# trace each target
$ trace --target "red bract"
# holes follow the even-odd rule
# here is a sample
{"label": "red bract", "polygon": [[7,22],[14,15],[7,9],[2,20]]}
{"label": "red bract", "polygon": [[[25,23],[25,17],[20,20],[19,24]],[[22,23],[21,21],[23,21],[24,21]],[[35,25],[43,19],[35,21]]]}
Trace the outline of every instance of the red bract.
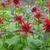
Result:
{"label": "red bract", "polygon": [[31,10],[32,12],[36,12],[37,10],[36,6],[35,8],[34,6]]}
{"label": "red bract", "polygon": [[18,0],[13,0],[14,4],[17,6],[21,5],[20,4],[20,1]]}
{"label": "red bract", "polygon": [[43,15],[39,12],[35,12],[34,16],[37,18],[39,18]]}
{"label": "red bract", "polygon": [[21,24],[21,28],[22,32],[27,32],[25,33],[30,32],[31,32],[30,28],[31,30],[31,23],[27,22],[28,23],[25,22]]}
{"label": "red bract", "polygon": [[24,21],[23,17],[20,15],[16,15],[15,20],[15,21],[19,21],[17,22],[23,23]]}
{"label": "red bract", "polygon": [[3,20],[0,16],[0,24],[3,24]]}
{"label": "red bract", "polygon": [[45,23],[44,28],[45,26],[46,31],[50,31],[50,20],[47,18],[45,18]]}

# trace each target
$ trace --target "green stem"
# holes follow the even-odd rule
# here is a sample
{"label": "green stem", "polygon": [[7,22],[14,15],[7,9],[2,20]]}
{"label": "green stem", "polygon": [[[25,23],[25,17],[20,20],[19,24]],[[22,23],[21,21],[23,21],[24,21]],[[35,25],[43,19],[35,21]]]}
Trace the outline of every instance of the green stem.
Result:
{"label": "green stem", "polygon": [[48,17],[50,20],[50,10],[48,13]]}
{"label": "green stem", "polygon": [[38,33],[39,31],[39,18],[38,20]]}

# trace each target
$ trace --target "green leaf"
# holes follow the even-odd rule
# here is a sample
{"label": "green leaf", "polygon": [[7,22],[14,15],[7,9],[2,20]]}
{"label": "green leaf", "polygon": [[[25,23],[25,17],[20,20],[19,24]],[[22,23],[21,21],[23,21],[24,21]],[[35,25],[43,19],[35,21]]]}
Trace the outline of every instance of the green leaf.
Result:
{"label": "green leaf", "polygon": [[1,50],[7,50],[7,49],[3,47],[1,48],[0,49]]}
{"label": "green leaf", "polygon": [[13,31],[17,28],[16,27],[15,23],[10,23],[6,26],[4,27],[8,30],[6,31]]}
{"label": "green leaf", "polygon": [[3,46],[3,42],[0,38],[0,48],[4,47]]}
{"label": "green leaf", "polygon": [[17,44],[19,40],[19,36],[15,36],[10,39],[8,39],[4,42],[8,44],[8,47],[12,45]]}
{"label": "green leaf", "polygon": [[41,46],[43,43],[43,41],[37,38],[32,38],[34,37],[30,35],[30,36],[27,37],[28,43],[32,44],[34,47],[34,45],[37,46]]}

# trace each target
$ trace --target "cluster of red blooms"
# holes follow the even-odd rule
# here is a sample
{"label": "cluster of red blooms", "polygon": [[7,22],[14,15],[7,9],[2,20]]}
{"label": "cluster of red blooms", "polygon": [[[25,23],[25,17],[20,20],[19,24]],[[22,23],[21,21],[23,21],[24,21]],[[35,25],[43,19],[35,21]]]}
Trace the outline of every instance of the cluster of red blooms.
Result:
{"label": "cluster of red blooms", "polygon": [[46,30],[47,31],[49,32],[50,30],[50,19],[49,19],[46,17],[44,18],[45,22],[44,27]]}
{"label": "cluster of red blooms", "polygon": [[1,4],[4,8],[5,6],[10,4],[13,3],[18,7],[20,6],[20,0],[3,0],[3,4],[2,2]]}
{"label": "cluster of red blooms", "polygon": [[36,18],[40,18],[42,15],[36,7],[33,7],[31,11],[32,11],[32,12]]}
{"label": "cluster of red blooms", "polygon": [[17,15],[16,14],[15,21],[16,21],[20,22],[21,26],[21,31],[23,32],[27,32],[25,33],[29,32],[33,32],[30,30],[31,26],[30,27],[31,23],[29,22],[25,22],[23,18],[23,16]]}
{"label": "cluster of red blooms", "polygon": [[[50,31],[50,18],[49,20],[47,16],[47,19],[45,16],[44,21],[45,23],[43,27],[44,29],[45,27],[46,31]],[[42,15],[38,10],[36,7],[33,7],[31,11],[32,11],[32,12],[36,18],[40,18]],[[50,6],[50,3],[48,3],[49,4]]]}

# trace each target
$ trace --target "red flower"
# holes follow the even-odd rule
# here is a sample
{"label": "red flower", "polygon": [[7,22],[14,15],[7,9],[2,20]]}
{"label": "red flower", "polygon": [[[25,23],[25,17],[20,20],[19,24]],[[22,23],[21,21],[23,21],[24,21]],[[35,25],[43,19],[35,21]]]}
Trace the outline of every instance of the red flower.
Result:
{"label": "red flower", "polygon": [[50,6],[50,1],[47,2],[48,6]]}
{"label": "red flower", "polygon": [[50,19],[46,20],[46,30],[49,31],[50,31],[50,20],[48,20]]}
{"label": "red flower", "polygon": [[3,20],[0,16],[0,24],[3,24]]}
{"label": "red flower", "polygon": [[20,22],[20,23],[24,22],[24,20],[22,16],[20,15],[16,15],[15,20],[16,21]]}
{"label": "red flower", "polygon": [[46,31],[50,31],[50,20],[47,18],[45,18],[45,22],[44,26],[46,30]]}
{"label": "red flower", "polygon": [[27,32],[25,33],[30,32],[31,32],[30,28],[31,30],[31,23],[27,22],[26,24],[25,22],[21,24],[21,28],[22,32]]}
{"label": "red flower", "polygon": [[35,12],[34,16],[37,18],[39,18],[43,15],[38,11],[36,12]]}
{"label": "red flower", "polygon": [[17,6],[21,5],[20,4],[20,1],[18,0],[13,0],[14,4]]}
{"label": "red flower", "polygon": [[31,10],[32,12],[36,12],[37,10],[36,6],[35,8],[34,6]]}
{"label": "red flower", "polygon": [[41,17],[42,15],[36,7],[33,7],[31,11],[33,11],[31,12],[35,14],[33,15],[37,18]]}
{"label": "red flower", "polygon": [[48,11],[50,11],[50,6],[48,6]]}

